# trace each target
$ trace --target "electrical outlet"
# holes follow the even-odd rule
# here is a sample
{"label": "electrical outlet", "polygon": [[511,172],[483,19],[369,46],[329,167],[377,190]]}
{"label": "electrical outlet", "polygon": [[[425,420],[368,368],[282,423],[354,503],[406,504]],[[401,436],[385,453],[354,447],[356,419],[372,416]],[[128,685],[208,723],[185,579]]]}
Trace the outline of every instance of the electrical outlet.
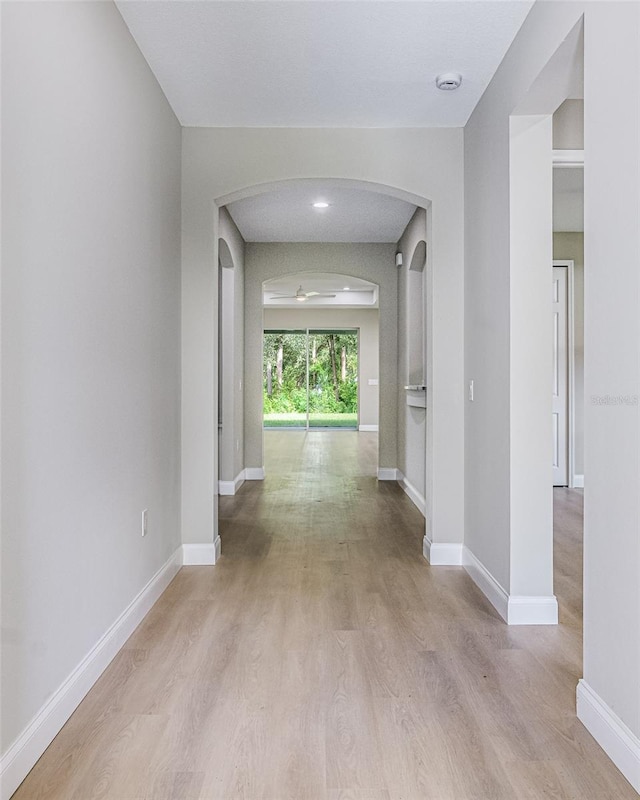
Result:
{"label": "electrical outlet", "polygon": [[144,537],[147,533],[148,510],[144,509],[142,512],[141,529],[142,537]]}

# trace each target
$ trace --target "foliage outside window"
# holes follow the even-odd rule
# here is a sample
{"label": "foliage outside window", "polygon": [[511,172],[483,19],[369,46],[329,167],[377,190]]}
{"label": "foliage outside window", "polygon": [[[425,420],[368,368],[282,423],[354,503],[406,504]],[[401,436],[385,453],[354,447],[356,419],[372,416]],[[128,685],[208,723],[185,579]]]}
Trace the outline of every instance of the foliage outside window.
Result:
{"label": "foliage outside window", "polygon": [[350,415],[355,425],[357,417],[357,378],[358,360],[356,332],[333,332],[310,331],[308,337],[306,332],[265,332],[263,359],[263,385],[265,424],[270,415],[307,414],[307,349],[308,345],[309,389],[309,414]]}

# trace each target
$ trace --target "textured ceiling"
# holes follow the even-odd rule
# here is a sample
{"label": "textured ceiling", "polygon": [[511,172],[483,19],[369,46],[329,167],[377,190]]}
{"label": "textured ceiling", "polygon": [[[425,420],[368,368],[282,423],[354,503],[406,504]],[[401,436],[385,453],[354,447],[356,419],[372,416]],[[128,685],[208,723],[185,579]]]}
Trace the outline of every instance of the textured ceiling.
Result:
{"label": "textured ceiling", "polygon": [[[256,242],[397,242],[415,210],[415,206],[384,194],[364,190],[336,187],[330,181],[308,181],[302,186],[280,189],[231,203],[227,207],[245,240]],[[322,200],[331,204],[325,209],[314,209],[313,202]]]}
{"label": "textured ceiling", "polygon": [[[405,2],[401,0],[348,2],[344,0],[261,1],[251,0],[118,0],[118,8],[183,126],[260,127],[411,127],[464,125],[506,52],[533,3],[522,0],[458,0]],[[456,92],[441,92],[434,87],[435,75],[449,70],[463,73],[463,86]]]}

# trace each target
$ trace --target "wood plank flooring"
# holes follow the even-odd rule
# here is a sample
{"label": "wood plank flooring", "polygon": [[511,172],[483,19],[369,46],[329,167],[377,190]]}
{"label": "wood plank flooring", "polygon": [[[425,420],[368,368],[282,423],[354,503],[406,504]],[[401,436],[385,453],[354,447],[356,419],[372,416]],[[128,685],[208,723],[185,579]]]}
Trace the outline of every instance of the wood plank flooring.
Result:
{"label": "wood plank flooring", "polygon": [[423,518],[396,484],[376,482],[376,434],[280,432],[266,433],[267,480],[245,484],[235,497],[220,498],[223,557],[216,567],[184,567],[14,795],[15,800],[521,800],[629,800],[638,797],[575,717],[575,688],[581,673],[581,492],[556,491],[556,580],[561,623],[558,627],[508,628],[460,567],[429,567],[422,557]]}

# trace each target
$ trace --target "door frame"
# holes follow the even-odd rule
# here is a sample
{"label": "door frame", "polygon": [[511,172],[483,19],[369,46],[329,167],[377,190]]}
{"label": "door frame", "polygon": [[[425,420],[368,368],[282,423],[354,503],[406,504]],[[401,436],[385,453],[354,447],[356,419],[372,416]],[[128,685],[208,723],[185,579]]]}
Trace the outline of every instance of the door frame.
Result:
{"label": "door frame", "polygon": [[553,259],[552,267],[567,268],[567,363],[568,367],[567,384],[567,399],[568,471],[568,488],[576,488],[575,481],[575,373],[574,314],[574,260],[557,260]]}

